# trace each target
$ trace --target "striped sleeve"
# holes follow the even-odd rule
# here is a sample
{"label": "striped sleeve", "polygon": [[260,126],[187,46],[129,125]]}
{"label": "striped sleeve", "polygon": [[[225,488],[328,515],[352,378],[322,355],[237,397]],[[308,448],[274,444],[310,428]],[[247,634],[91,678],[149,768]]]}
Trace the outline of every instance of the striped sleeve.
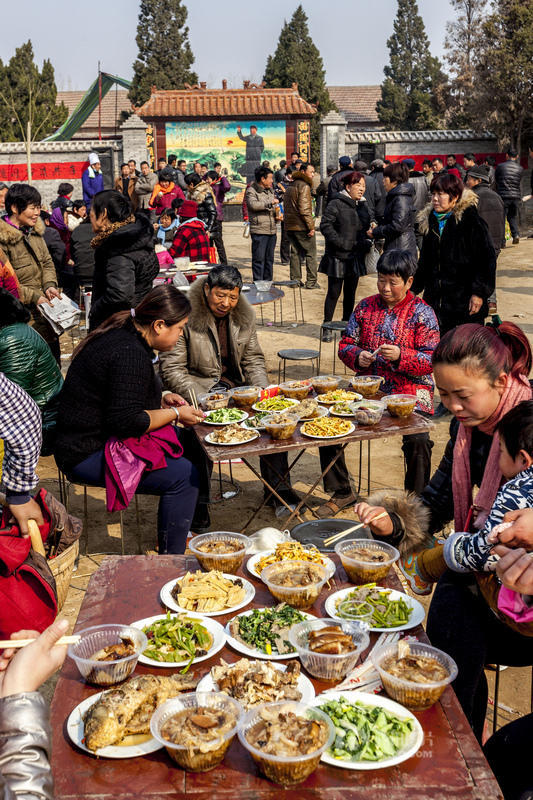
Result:
{"label": "striped sleeve", "polygon": [[37,483],[39,478],[35,472],[40,453],[42,437],[41,415],[38,406],[22,388],[8,379],[4,374],[0,372],[0,438],[4,443],[4,456],[2,474],[2,483],[6,490],[6,494],[31,492]]}

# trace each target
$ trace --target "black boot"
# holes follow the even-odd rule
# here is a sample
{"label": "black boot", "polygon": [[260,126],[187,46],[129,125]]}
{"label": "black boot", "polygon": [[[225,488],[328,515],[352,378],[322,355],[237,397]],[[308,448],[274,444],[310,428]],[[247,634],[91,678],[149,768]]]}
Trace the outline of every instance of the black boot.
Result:
{"label": "black boot", "polygon": [[191,529],[194,533],[198,534],[207,532],[209,530],[211,523],[208,503],[198,501],[191,525]]}

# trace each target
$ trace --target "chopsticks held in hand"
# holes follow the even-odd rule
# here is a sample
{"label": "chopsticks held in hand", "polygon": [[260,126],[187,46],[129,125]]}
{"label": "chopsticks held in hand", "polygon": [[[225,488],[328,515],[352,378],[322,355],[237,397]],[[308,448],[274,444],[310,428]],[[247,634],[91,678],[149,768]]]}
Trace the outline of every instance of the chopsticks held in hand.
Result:
{"label": "chopsticks held in hand", "polygon": [[[24,647],[37,640],[35,637],[30,639],[16,639],[0,640],[0,649],[15,649]],[[80,641],[81,637],[80,635],[68,635],[60,638],[54,645],[63,645],[76,644]]]}
{"label": "chopsticks held in hand", "polygon": [[189,393],[192,403],[193,406],[197,411],[199,408],[195,391],[193,388],[189,388]]}
{"label": "chopsticks held in hand", "polygon": [[[327,546],[331,544],[335,543],[349,534],[367,525],[364,523],[359,523],[324,540],[323,544]],[[370,522],[374,522],[386,516],[387,516],[388,512],[382,512],[371,520]]]}

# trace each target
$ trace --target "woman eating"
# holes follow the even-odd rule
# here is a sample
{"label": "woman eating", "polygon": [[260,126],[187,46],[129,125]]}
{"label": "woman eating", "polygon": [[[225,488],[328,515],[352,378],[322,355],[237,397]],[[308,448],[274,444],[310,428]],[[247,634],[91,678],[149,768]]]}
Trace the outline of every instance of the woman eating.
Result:
{"label": "woman eating", "polygon": [[187,427],[203,419],[203,413],[187,405],[179,395],[167,394],[163,399],[159,379],[154,371],[155,350],[162,352],[172,350],[180,337],[187,322],[190,306],[184,295],[172,286],[163,285],[153,289],[135,309],[117,312],[82,341],[75,352],[60,395],[60,406],[56,431],[55,454],[57,464],[70,480],[84,484],[107,487],[109,501],[109,476],[118,465],[113,459],[118,447],[128,447],[132,453],[142,449],[162,468],[146,466],[135,489],[141,494],[160,495],[158,515],[159,553],[183,553],[193,517],[198,494],[198,473],[193,464],[182,456],[178,429],[170,425],[178,421]]}
{"label": "woman eating", "polygon": [[[427,632],[432,644],[450,654],[460,669],[453,687],[476,735],[481,740],[488,699],[488,690],[484,668],[489,662],[521,666],[533,664],[533,638],[518,632],[510,618],[496,614],[499,585],[493,573],[455,573],[446,569],[442,546],[433,537],[453,519],[457,531],[477,531],[482,529],[503,479],[499,466],[499,442],[494,430],[503,416],[522,401],[531,399],[532,391],[528,379],[532,361],[531,349],[523,331],[511,322],[503,322],[498,329],[474,324],[463,325],[446,334],[434,352],[433,363],[435,382],[445,406],[455,417],[451,424],[451,437],[438,469],[418,499],[396,493],[382,494],[354,507],[362,522],[370,525],[373,535],[400,547],[404,557],[403,569],[416,592],[425,593],[438,580],[428,615]],[[385,509],[388,515],[373,524],[372,519]],[[533,549],[533,530],[529,535],[529,547]],[[473,487],[479,489],[473,501]],[[500,536],[509,541],[506,530]],[[426,536],[426,549],[420,549]]]}
{"label": "woman eating", "polygon": [[[417,395],[416,410],[428,415],[433,415],[432,354],[439,341],[438,324],[433,310],[422,300],[414,296],[410,290],[416,268],[416,261],[407,250],[389,250],[380,257],[377,266],[377,282],[378,294],[365,298],[355,308],[339,345],[339,359],[358,374],[382,376],[384,380],[381,388],[386,394],[403,393]],[[404,435],[402,447],[406,463],[405,489],[421,493],[430,477],[432,444],[427,433]]]}

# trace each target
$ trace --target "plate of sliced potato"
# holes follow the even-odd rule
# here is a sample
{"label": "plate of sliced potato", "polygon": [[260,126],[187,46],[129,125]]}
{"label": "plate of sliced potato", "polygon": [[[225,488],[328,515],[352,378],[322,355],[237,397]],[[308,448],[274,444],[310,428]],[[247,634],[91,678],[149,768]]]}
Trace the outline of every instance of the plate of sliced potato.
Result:
{"label": "plate of sliced potato", "polygon": [[205,572],[199,570],[193,573],[189,571],[181,578],[171,580],[162,587],[160,594],[162,602],[169,608],[176,611],[191,611],[207,616],[215,616],[225,614],[242,608],[250,603],[255,595],[255,588],[251,582],[242,577],[213,570]]}
{"label": "plate of sliced potato", "polygon": [[355,431],[355,425],[346,419],[327,417],[323,417],[316,420],[305,422],[301,427],[300,432],[306,437],[318,439],[330,439],[345,436]]}

